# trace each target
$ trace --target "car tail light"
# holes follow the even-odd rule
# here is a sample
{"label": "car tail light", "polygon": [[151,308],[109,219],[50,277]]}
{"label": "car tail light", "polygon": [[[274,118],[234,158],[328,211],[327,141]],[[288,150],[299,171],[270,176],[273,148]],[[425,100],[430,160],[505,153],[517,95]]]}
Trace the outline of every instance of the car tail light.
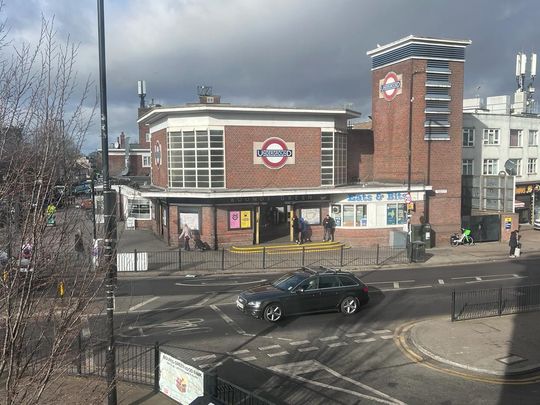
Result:
{"label": "car tail light", "polygon": [[367,286],[364,286],[362,290],[364,291],[362,292],[368,293],[368,289],[369,290]]}

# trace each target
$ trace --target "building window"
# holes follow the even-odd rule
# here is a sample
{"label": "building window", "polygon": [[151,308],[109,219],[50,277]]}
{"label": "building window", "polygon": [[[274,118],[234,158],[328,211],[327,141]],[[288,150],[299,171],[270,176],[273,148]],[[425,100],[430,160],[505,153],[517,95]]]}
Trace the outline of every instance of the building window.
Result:
{"label": "building window", "polygon": [[538,144],[538,131],[536,130],[529,130],[528,135],[528,146],[537,146]]}
{"label": "building window", "polygon": [[498,174],[498,159],[484,159],[483,164],[483,174],[486,175],[491,175]]}
{"label": "building window", "polygon": [[405,224],[407,221],[407,215],[406,204],[400,203],[394,203],[392,204],[387,204],[386,209],[386,219],[387,217],[386,224],[389,225],[396,225]]}
{"label": "building window", "polygon": [[473,175],[473,165],[474,161],[471,159],[465,159],[463,160],[462,161],[462,175]]}
{"label": "building window", "polygon": [[150,201],[142,199],[128,199],[128,217],[138,219],[143,219],[147,220],[151,219],[150,212]]}
{"label": "building window", "polygon": [[169,187],[174,188],[225,188],[224,163],[224,149],[223,130],[205,129],[198,130],[186,130],[175,132],[170,132],[168,135],[169,146],[168,150],[169,156]]}
{"label": "building window", "polygon": [[484,129],[483,132],[483,144],[486,145],[499,145],[500,143],[500,130],[498,129]]}
{"label": "building window", "polygon": [[537,159],[535,158],[529,158],[528,161],[528,166],[527,170],[528,174],[536,174],[537,172]]}
{"label": "building window", "polygon": [[509,161],[513,163],[513,165],[514,169],[512,171],[511,175],[520,176],[522,175],[522,160],[520,159],[509,159]]}
{"label": "building window", "polygon": [[146,142],[150,142],[151,138],[150,136],[150,132],[146,132],[148,133],[145,133],[145,140]]}
{"label": "building window", "polygon": [[368,227],[367,214],[367,206],[364,204],[346,204],[342,205],[336,204],[338,205],[332,205],[331,210],[331,215],[335,222],[337,227]]}
{"label": "building window", "polygon": [[463,128],[463,147],[474,147],[474,128]]}
{"label": "building window", "polygon": [[142,167],[151,167],[151,155],[149,154],[145,155],[142,155]]}
{"label": "building window", "polygon": [[324,131],[321,134],[321,185],[341,185],[346,183],[347,165],[347,139],[346,134],[336,132]]}
{"label": "building window", "polygon": [[524,132],[520,129],[511,129],[510,132],[510,147],[522,147],[522,132]]}

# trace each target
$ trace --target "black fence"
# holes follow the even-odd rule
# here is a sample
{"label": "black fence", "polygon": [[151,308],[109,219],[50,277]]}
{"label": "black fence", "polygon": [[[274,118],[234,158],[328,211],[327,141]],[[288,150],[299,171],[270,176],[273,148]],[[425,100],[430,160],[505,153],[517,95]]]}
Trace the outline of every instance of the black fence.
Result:
{"label": "black fence", "polygon": [[500,288],[465,291],[452,291],[452,305],[451,320],[455,321],[505,315],[540,310],[540,285],[531,285],[525,286]]}
{"label": "black fence", "polygon": [[217,382],[213,396],[218,400],[226,404],[234,404],[257,405],[272,405],[272,403],[260,397],[253,393],[251,393],[217,376]]}
{"label": "black fence", "polygon": [[282,269],[306,266],[320,266],[335,267],[398,264],[408,263],[410,259],[406,248],[401,248],[377,245],[372,247],[358,248],[351,248],[341,247],[335,250],[325,249],[316,250],[305,247],[296,251],[278,251],[264,248],[259,252],[234,252],[226,249],[201,251],[189,251],[177,250],[146,252],[136,251],[122,254],[127,260],[128,265],[123,267],[119,260],[119,271],[140,271],[144,270],[157,271],[165,271],[212,270],[216,271],[233,270],[266,269]]}

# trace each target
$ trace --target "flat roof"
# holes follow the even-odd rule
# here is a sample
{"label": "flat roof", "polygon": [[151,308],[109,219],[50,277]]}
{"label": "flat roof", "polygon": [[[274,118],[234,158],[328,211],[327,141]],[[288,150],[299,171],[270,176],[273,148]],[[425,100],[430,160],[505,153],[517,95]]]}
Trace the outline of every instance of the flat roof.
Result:
{"label": "flat roof", "polygon": [[397,40],[393,42],[383,45],[371,50],[366,53],[369,56],[380,54],[399,47],[404,45],[408,43],[422,43],[444,45],[449,46],[453,46],[464,47],[471,44],[473,42],[470,40],[450,39],[446,39],[430,37],[426,37],[416,36],[411,34],[411,35]]}

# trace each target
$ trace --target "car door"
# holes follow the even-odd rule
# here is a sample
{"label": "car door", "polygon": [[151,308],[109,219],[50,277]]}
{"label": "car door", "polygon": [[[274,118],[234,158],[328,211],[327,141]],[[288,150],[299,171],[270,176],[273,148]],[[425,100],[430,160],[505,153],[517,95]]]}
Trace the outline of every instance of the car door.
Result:
{"label": "car door", "polygon": [[314,275],[305,280],[296,287],[293,298],[292,296],[288,303],[289,308],[288,313],[304,313],[318,310],[320,298],[320,292],[318,286],[319,281],[317,275]]}
{"label": "car door", "polygon": [[319,276],[319,289],[320,293],[319,300],[319,310],[325,310],[337,308],[339,304],[340,294],[341,290],[340,283],[336,275],[332,274],[324,274]]}

